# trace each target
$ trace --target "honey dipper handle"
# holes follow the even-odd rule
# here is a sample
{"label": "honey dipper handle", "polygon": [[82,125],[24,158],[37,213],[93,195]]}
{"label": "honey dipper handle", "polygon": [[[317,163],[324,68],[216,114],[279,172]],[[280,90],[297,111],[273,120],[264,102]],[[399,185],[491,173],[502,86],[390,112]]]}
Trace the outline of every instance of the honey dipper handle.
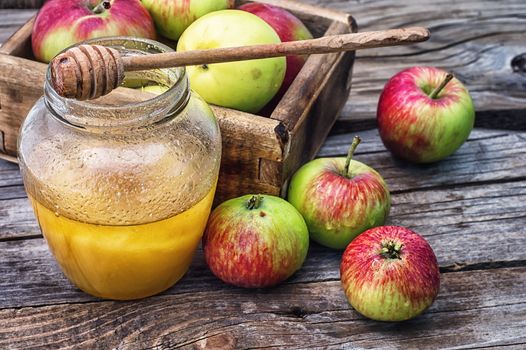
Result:
{"label": "honey dipper handle", "polygon": [[125,71],[131,71],[192,65],[197,65],[266,58],[292,55],[319,54],[399,45],[425,41],[429,38],[429,31],[422,27],[412,27],[387,30],[328,36],[309,40],[286,42],[275,44],[260,45],[176,52],[163,53],[152,55],[123,57],[122,61]]}
{"label": "honey dipper handle", "polygon": [[424,41],[430,37],[427,28],[417,27],[379,31],[356,33],[323,37],[316,39],[288,42],[266,45],[260,45],[165,53],[150,55],[121,56],[119,51],[110,47],[94,45],[82,45],[71,48],[56,56],[50,64],[51,81],[54,88],[59,95],[68,98],[75,98],[79,100],[95,99],[110,92],[122,83],[125,71],[144,70],[155,68],[165,68],[190,65],[199,65],[264,58],[292,55],[318,54],[398,45]]}

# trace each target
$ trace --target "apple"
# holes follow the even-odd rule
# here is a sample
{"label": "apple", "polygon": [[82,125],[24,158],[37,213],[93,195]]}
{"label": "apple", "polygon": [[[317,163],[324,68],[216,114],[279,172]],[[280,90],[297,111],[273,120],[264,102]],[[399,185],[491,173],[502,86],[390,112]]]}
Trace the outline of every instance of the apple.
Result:
{"label": "apple", "polygon": [[[286,67],[286,57],[270,58],[186,67],[192,89],[196,91],[209,103],[248,112],[255,113],[271,100],[280,88],[284,78]],[[273,44],[280,43],[279,37],[270,25],[255,15],[244,11],[236,10],[223,10],[210,13],[200,18],[190,25],[182,35],[177,46],[178,51],[219,48],[261,44]]]}
{"label": "apple", "polygon": [[223,281],[236,286],[248,288],[258,288],[274,286],[287,279],[301,267],[306,257],[309,245],[309,237],[306,225],[302,217],[294,207],[281,198],[268,195],[263,196],[247,195],[224,202],[213,211],[209,219],[203,238],[203,249],[206,262],[213,274]]}
{"label": "apple", "polygon": [[406,228],[397,226],[382,226],[368,230],[360,235],[350,243],[343,255],[340,267],[341,282],[348,301],[356,311],[369,318],[381,321],[401,321],[413,318],[425,311],[434,301],[439,291],[440,279],[439,268],[436,257],[432,249],[425,239],[416,233]]}
{"label": "apple", "polygon": [[359,234],[372,227],[383,225],[390,211],[390,194],[387,186],[381,175],[372,168],[360,162],[351,159],[356,148],[360,141],[360,137],[355,137],[351,146],[347,157],[329,158],[319,158],[309,162],[301,167],[292,177],[288,191],[288,200],[303,216],[308,226],[311,238],[322,245],[335,249],[343,249]]}
{"label": "apple", "polygon": [[178,40],[181,35],[187,27],[197,19],[210,12],[226,9],[234,7],[234,0],[141,0],[143,5],[148,9],[153,19],[158,32],[165,37],[174,40]]}
{"label": "apple", "polygon": [[[243,4],[239,9],[255,14],[266,22],[276,31],[282,42],[312,39],[312,35],[305,25],[295,16],[289,12],[281,8],[262,3],[254,3]],[[284,80],[277,94],[271,102],[272,105],[276,105],[288,89],[306,61],[307,56],[298,55],[286,56],[287,67]]]}
{"label": "apple", "polygon": [[385,86],[379,100],[377,112],[377,122],[381,138],[386,148],[391,151],[394,155],[406,160],[418,163],[429,163],[444,159],[456,151],[467,139],[474,125],[475,113],[472,100],[468,91],[460,81],[445,71],[437,68],[429,67],[413,67],[402,71],[391,78]]}
{"label": "apple", "polygon": [[57,54],[64,49],[72,45],[88,39],[107,36],[133,36],[154,39],[156,35],[153,22],[148,12],[138,0],[114,0],[110,1],[90,0],[48,0],[39,12],[34,23],[32,34],[32,46],[35,57],[40,61],[48,62]]}

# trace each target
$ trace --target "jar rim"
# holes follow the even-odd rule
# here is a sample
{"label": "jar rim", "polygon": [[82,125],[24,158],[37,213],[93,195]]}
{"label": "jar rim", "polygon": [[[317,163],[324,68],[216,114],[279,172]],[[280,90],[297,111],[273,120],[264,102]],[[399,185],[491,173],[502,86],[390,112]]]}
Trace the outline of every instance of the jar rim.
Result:
{"label": "jar rim", "polygon": [[[156,72],[157,75],[165,75],[171,86],[164,92],[144,100],[132,101],[131,97],[140,97],[141,92],[135,92],[130,89],[127,90],[117,89],[104,97],[94,100],[81,101],[60,96],[52,86],[51,79],[50,66],[48,66],[44,91],[45,95],[44,99],[47,107],[53,116],[61,122],[77,128],[94,130],[123,129],[139,128],[159,122],[163,119],[178,113],[185,107],[190,96],[189,86],[185,68],[180,67],[134,72],[130,72],[129,76],[135,77],[141,74]],[[144,54],[166,52],[173,52],[174,50],[168,46],[154,40],[134,37],[115,36],[90,39],[76,44],[63,50],[63,52],[74,46],[85,44],[94,44],[112,47],[120,51],[123,56],[134,54]],[[119,104],[110,105],[99,102],[103,99],[107,99],[111,94],[118,94],[120,90],[120,94],[116,99]],[[128,80],[125,75],[124,84]]]}

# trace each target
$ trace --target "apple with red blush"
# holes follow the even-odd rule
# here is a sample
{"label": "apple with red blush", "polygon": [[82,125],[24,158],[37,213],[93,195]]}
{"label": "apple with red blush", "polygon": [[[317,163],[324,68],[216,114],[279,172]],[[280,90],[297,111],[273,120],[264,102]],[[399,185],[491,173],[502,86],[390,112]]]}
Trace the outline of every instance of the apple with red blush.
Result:
{"label": "apple with red blush", "polygon": [[302,166],[292,177],[288,191],[288,201],[302,214],[309,229],[310,237],[315,241],[325,246],[336,249],[344,249],[353,239],[366,230],[373,227],[383,225],[390,211],[390,194],[387,186],[381,175],[371,167],[352,159],[353,154],[360,141],[360,137],[355,137],[351,146],[347,157],[327,158],[318,158]]}
{"label": "apple with red blush", "polygon": [[281,198],[268,195],[247,195],[222,202],[211,214],[203,238],[203,249],[206,262],[213,274],[226,283],[245,288],[259,288],[275,286],[288,278],[301,267],[306,257],[309,245],[309,237],[307,228],[303,218],[294,207]]}
{"label": "apple with red blush", "polygon": [[380,136],[386,148],[398,157],[416,163],[430,163],[444,159],[459,149],[468,137],[474,125],[475,113],[472,100],[468,91],[460,81],[444,70],[432,67],[412,67],[398,73],[389,80],[383,90],[379,100],[377,112],[377,122]]}
{"label": "apple with red blush", "polygon": [[103,0],[49,0],[43,6],[36,17],[32,32],[32,46],[34,55],[39,61],[49,62],[53,57],[64,49],[70,46],[88,39],[107,36],[130,36],[155,39],[156,33],[151,16],[139,0]]}
{"label": "apple with red blush", "polygon": [[[296,16],[284,9],[267,4],[254,2],[245,4],[239,7],[240,10],[249,12],[259,17],[269,24],[276,31],[282,42],[312,39],[313,37],[308,28]],[[307,56],[299,55],[286,56],[286,71],[284,80],[278,92],[272,101],[263,109],[267,110],[274,108],[290,86],[306,62]]]}
{"label": "apple with red blush", "polygon": [[356,311],[369,318],[381,321],[403,321],[416,317],[425,311],[434,301],[439,291],[440,281],[439,266],[435,255],[431,247],[423,237],[407,228],[396,226],[382,226],[368,230],[360,235],[350,243],[343,255],[340,267],[341,283],[348,301]]}

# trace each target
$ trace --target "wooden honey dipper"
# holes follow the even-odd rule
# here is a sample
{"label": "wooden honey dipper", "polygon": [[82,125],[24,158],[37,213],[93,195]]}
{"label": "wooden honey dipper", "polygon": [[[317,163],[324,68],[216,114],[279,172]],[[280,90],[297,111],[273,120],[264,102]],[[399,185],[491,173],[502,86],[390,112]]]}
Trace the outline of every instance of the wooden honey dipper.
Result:
{"label": "wooden honey dipper", "polygon": [[422,27],[396,29],[329,36],[309,40],[285,42],[277,44],[271,44],[177,52],[122,57],[116,49],[98,45],[81,45],[70,49],[55,57],[51,63],[51,82],[54,88],[60,96],[81,100],[94,99],[109,93],[123,82],[125,71],[133,71],[193,65],[198,65],[265,58],[293,55],[319,54],[400,45],[424,41],[429,38],[429,31]]}

